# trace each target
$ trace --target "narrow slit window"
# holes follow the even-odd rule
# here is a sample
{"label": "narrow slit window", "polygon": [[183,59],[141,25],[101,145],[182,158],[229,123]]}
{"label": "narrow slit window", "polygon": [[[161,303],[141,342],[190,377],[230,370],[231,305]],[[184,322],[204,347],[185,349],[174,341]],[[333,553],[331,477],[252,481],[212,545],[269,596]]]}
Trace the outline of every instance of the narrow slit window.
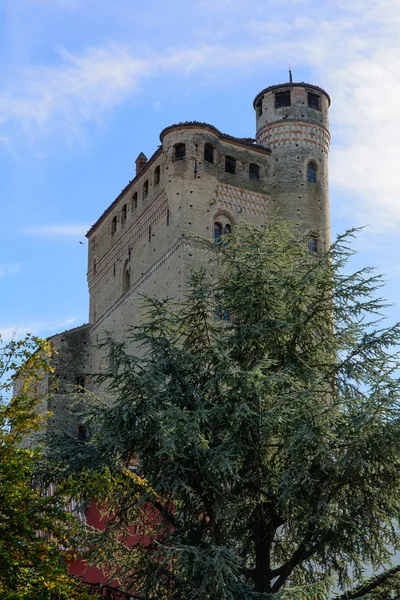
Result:
{"label": "narrow slit window", "polygon": [[174,148],[174,160],[176,161],[185,159],[186,153],[186,149],[185,144],[181,143],[180,144],[176,144]]}
{"label": "narrow slit window", "polygon": [[126,204],[122,207],[121,216],[121,223],[122,225],[125,224],[127,217],[127,206]]}
{"label": "narrow slit window", "polygon": [[139,193],[135,192],[132,197],[132,212],[136,210],[138,205],[138,194]]}
{"label": "narrow slit window", "polygon": [[123,282],[123,293],[127,292],[129,290],[130,286],[130,270],[128,266],[124,271]]}
{"label": "narrow slit window", "polygon": [[154,183],[155,185],[159,184],[160,180],[160,166],[157,166],[154,172]]}
{"label": "narrow slit window", "polygon": [[111,235],[114,235],[116,233],[117,227],[117,218],[116,216],[112,218],[111,225]]}
{"label": "narrow slit window", "polygon": [[214,147],[209,144],[205,144],[204,149],[204,159],[205,161],[210,163],[214,163]]}
{"label": "narrow slit window", "polygon": [[150,224],[149,226],[148,231],[148,239],[150,243],[151,241],[152,233],[152,229]]}
{"label": "narrow slit window", "polygon": [[225,158],[225,172],[233,174],[237,173],[236,172],[236,161],[233,157],[227,156]]}
{"label": "narrow slit window", "polygon": [[93,275],[96,275],[97,270],[97,266],[96,259],[94,259],[93,262],[93,266],[92,271],[93,269]]}
{"label": "narrow slit window", "polygon": [[261,116],[263,112],[262,98],[256,103],[256,106],[257,116]]}
{"label": "narrow slit window", "polygon": [[291,102],[290,91],[286,91],[284,92],[280,92],[275,94],[275,108],[286,107],[291,106]]}
{"label": "narrow slit window", "polygon": [[149,182],[150,181],[146,180],[143,185],[143,198],[146,198],[148,196],[149,188]]}
{"label": "narrow slit window", "polygon": [[167,210],[166,221],[168,227],[170,223],[170,211],[168,208]]}
{"label": "narrow slit window", "polygon": [[259,181],[259,166],[256,164],[250,164],[249,167],[249,179],[252,180]]}
{"label": "narrow slit window", "polygon": [[317,182],[317,169],[315,164],[311,162],[308,164],[307,171],[307,178],[308,182],[315,183]]}
{"label": "narrow slit window", "polygon": [[80,393],[84,393],[85,391],[85,376],[79,376],[76,378],[76,382],[77,392]]}
{"label": "narrow slit window", "polygon": [[317,94],[312,93],[308,93],[308,106],[315,109],[320,110],[320,96]]}

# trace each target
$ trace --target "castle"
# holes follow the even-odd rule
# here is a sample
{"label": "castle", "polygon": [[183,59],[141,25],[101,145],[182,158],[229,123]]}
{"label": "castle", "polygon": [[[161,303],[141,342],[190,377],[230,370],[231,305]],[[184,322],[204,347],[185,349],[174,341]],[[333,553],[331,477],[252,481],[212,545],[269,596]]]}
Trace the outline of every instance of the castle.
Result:
{"label": "castle", "polygon": [[205,260],[197,242],[198,237],[217,241],[222,234],[232,232],[242,219],[254,224],[265,221],[275,214],[296,224],[307,237],[310,252],[324,251],[329,244],[328,152],[330,139],[328,116],[330,98],[324,90],[314,85],[291,82],[268,87],[257,94],[253,104],[256,118],[256,138],[238,138],[222,133],[212,125],[198,122],[186,122],[166,127],[160,134],[161,144],[149,159],[141,152],[136,161],[136,175],[98,219],[87,233],[89,243],[88,264],[88,281],[90,297],[89,324],[53,336],[51,340],[58,353],[55,363],[57,387],[47,408],[53,411],[50,426],[66,428],[72,435],[85,440],[85,428],[71,414],[78,409],[69,396],[71,386],[91,387],[87,373],[98,373],[107,358],[97,346],[105,330],[121,341],[129,326],[140,323],[139,295],[182,299],[185,283],[191,270],[203,264]]}

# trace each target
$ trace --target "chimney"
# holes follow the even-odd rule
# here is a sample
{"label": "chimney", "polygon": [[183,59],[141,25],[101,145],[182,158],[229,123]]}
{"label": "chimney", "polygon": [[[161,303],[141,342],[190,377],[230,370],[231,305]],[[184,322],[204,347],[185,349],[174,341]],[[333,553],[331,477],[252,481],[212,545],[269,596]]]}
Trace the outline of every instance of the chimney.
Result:
{"label": "chimney", "polygon": [[135,162],[136,166],[136,175],[140,174],[139,173],[144,167],[147,162],[148,159],[147,158],[143,152],[141,152],[137,158]]}

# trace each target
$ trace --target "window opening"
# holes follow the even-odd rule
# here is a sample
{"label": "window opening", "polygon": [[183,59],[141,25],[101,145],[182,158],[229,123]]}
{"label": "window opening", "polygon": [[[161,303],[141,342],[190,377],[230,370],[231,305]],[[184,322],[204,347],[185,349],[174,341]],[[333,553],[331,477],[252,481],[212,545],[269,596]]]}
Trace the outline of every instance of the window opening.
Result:
{"label": "window opening", "polygon": [[316,183],[317,181],[317,171],[316,167],[314,163],[310,162],[308,165],[307,170],[307,178],[308,182]]}
{"label": "window opening", "polygon": [[227,156],[225,158],[225,172],[231,173],[234,174],[236,173],[236,161],[233,157]]}
{"label": "window opening", "polygon": [[[223,230],[223,234],[226,235],[230,235],[232,230],[232,228],[230,224],[228,223],[224,226]],[[226,246],[229,244],[229,240],[225,239],[223,243],[224,246]]]}
{"label": "window opening", "polygon": [[174,148],[174,160],[176,161],[184,159],[186,154],[186,149],[185,144],[179,143],[181,144],[176,144]]}
{"label": "window opening", "polygon": [[262,99],[260,99],[256,104],[257,115],[260,116],[262,115],[263,110],[262,103]]}
{"label": "window opening", "polygon": [[214,163],[214,147],[209,144],[205,144],[204,149],[204,159],[205,161],[210,163]]}
{"label": "window opening", "polygon": [[320,96],[317,94],[312,93],[308,93],[308,106],[315,109],[320,110]]}
{"label": "window opening", "polygon": [[259,181],[259,166],[256,164],[250,164],[249,167],[249,179],[252,180]]}
{"label": "window opening", "polygon": [[143,185],[143,198],[146,198],[148,196],[149,188],[149,182],[150,181],[146,180]]}
{"label": "window opening", "polygon": [[130,287],[130,270],[127,266],[124,271],[123,284],[123,293],[127,292]]}
{"label": "window opening", "polygon": [[215,318],[227,321],[231,320],[230,319],[230,314],[228,310],[227,309],[223,309],[220,304],[220,299],[217,297],[215,297]]}
{"label": "window opening", "polygon": [[214,225],[214,243],[216,244],[220,244],[223,230],[222,224],[219,222],[215,222]]}
{"label": "window opening", "polygon": [[136,191],[133,195],[132,200],[132,211],[136,210],[138,205],[138,194]]}
{"label": "window opening", "polygon": [[79,425],[78,428],[78,440],[81,441],[87,441],[87,429],[85,425]]}
{"label": "window opening", "polygon": [[154,173],[154,183],[155,185],[159,184],[160,180],[160,166],[157,166]]}
{"label": "window opening", "polygon": [[117,227],[117,216],[113,217],[111,224],[111,234],[114,235],[116,233]]}
{"label": "window opening", "polygon": [[94,259],[93,262],[93,275],[96,275],[97,270],[97,266],[96,259]]}
{"label": "window opening", "polygon": [[170,211],[171,210],[167,209],[167,217],[166,215],[167,226],[169,226],[170,222]]}
{"label": "window opening", "polygon": [[76,385],[78,393],[84,393],[85,391],[85,376],[78,376],[76,379]]}
{"label": "window opening", "polygon": [[317,253],[318,249],[318,247],[317,238],[314,236],[310,237],[309,237],[307,241],[308,248],[308,252],[311,254]]}
{"label": "window opening", "polygon": [[150,243],[151,240],[152,230],[151,225],[149,225],[148,232],[148,239]]}
{"label": "window opening", "polygon": [[286,107],[291,105],[291,102],[290,91],[286,91],[284,92],[280,92],[275,94],[275,108]]}
{"label": "window opening", "polygon": [[121,224],[124,224],[126,222],[127,216],[127,204],[123,205],[121,215]]}

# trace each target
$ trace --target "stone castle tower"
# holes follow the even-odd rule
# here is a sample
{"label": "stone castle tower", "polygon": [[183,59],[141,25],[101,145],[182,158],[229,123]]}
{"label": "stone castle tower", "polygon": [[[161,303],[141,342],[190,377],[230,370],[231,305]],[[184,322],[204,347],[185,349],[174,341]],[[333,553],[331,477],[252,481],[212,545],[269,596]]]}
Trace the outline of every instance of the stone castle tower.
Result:
{"label": "stone castle tower", "polygon": [[[268,87],[257,95],[254,101],[256,117],[256,138],[238,138],[222,133],[212,125],[198,122],[185,122],[166,127],[160,134],[161,145],[148,160],[142,152],[136,159],[136,176],[103,213],[89,231],[88,279],[90,298],[90,312],[89,325],[83,327],[80,334],[85,341],[86,362],[78,375],[82,384],[82,372],[95,373],[102,369],[107,359],[96,345],[106,330],[122,341],[130,325],[140,323],[141,313],[139,295],[181,299],[189,272],[204,260],[195,238],[217,239],[222,233],[232,231],[242,219],[256,224],[267,220],[273,215],[294,221],[308,237],[309,252],[317,252],[329,246],[328,158],[329,140],[328,110],[331,100],[325,91],[314,85],[290,82]],[[63,351],[59,354],[56,376],[63,375]],[[69,332],[64,332],[61,339],[68,341]]]}

